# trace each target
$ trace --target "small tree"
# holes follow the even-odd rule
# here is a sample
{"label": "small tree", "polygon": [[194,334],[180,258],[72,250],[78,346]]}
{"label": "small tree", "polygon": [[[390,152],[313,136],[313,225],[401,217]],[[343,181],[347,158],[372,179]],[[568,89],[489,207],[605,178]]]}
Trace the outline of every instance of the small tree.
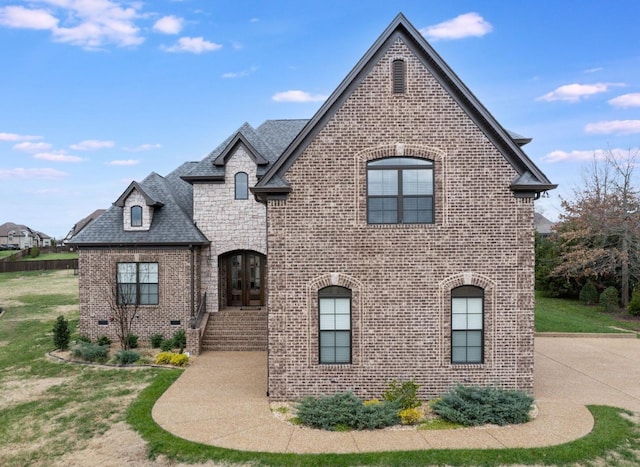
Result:
{"label": "small tree", "polygon": [[599,296],[596,288],[592,281],[588,281],[583,287],[580,292],[579,298],[581,302],[587,305],[595,305],[598,301]]}
{"label": "small tree", "polygon": [[119,263],[117,267],[116,275],[107,279],[106,299],[111,311],[110,321],[115,324],[115,333],[123,350],[130,350],[132,341],[132,325],[137,315],[140,303],[136,283],[130,279],[131,271],[127,270],[128,263]]}
{"label": "small tree", "polygon": [[54,344],[56,349],[62,350],[66,350],[69,348],[70,332],[68,322],[61,314],[56,320],[53,329],[53,338]]}
{"label": "small tree", "polygon": [[619,310],[619,297],[618,290],[614,287],[609,287],[604,290],[600,296],[600,305],[608,312],[613,312]]}
{"label": "small tree", "polygon": [[640,289],[638,284],[634,289],[631,299],[627,308],[629,314],[636,317],[640,316]]}

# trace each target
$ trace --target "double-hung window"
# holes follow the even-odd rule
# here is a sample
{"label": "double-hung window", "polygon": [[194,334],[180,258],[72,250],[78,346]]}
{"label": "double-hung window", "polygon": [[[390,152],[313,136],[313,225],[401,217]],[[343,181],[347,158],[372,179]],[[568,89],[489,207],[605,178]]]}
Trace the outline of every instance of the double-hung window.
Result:
{"label": "double-hung window", "polygon": [[337,286],[331,286],[319,290],[319,363],[324,364],[340,364],[351,363],[351,290]]}
{"label": "double-hung window", "polygon": [[158,276],[158,263],[117,263],[117,301],[119,305],[154,305],[158,304],[159,297]]}
{"label": "double-hung window", "polygon": [[483,289],[473,286],[461,286],[452,290],[451,295],[452,312],[451,325],[451,340],[452,344],[451,351],[451,358],[453,364],[483,363],[484,301]]}
{"label": "double-hung window", "polygon": [[434,187],[433,162],[425,159],[397,157],[369,161],[367,165],[367,218],[369,224],[425,224],[434,222]]}

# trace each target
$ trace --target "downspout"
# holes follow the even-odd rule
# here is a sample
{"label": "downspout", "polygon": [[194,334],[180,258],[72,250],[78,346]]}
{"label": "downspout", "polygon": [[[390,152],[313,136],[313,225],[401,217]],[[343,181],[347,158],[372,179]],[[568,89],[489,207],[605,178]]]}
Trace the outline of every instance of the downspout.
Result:
{"label": "downspout", "polygon": [[190,317],[190,324],[191,328],[195,328],[196,324],[195,309],[195,249],[193,245],[189,245],[190,255]]}

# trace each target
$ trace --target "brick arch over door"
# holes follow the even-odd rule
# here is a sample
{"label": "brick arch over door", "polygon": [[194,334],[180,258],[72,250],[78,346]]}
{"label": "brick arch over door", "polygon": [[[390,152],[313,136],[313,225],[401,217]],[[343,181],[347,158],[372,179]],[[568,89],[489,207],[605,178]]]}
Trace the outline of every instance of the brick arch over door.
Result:
{"label": "brick arch over door", "polygon": [[[354,154],[354,186],[355,214],[354,225],[367,225],[367,211],[366,207],[367,199],[366,174],[367,162],[379,159],[393,157],[415,157],[429,160],[435,162],[434,178],[435,184],[434,195],[436,200],[435,213],[435,224],[445,226],[447,225],[447,198],[446,171],[447,151],[442,149],[425,145],[396,142],[392,142],[364,149]],[[424,224],[414,224],[410,225],[403,225],[402,228],[425,228]],[[394,228],[400,227],[394,224]]]}
{"label": "brick arch over door", "polygon": [[[489,366],[493,364],[495,348],[496,294],[496,283],[488,277],[474,272],[465,272],[449,276],[438,284],[438,294],[440,330],[440,342],[441,366],[452,367],[451,358],[451,291],[459,286],[469,285],[481,288],[484,292],[484,363],[469,366]],[[458,368],[465,365],[455,364]]]}
{"label": "brick arch over door", "polygon": [[[351,367],[359,365],[361,356],[361,335],[362,311],[365,298],[364,287],[362,283],[357,279],[351,276],[341,273],[329,273],[317,277],[309,281],[307,285],[307,347],[308,351],[307,360],[309,366],[319,366],[318,358],[319,352],[318,343],[319,327],[319,313],[318,292],[325,287],[334,286],[340,286],[351,290],[352,295],[351,300],[352,358]],[[328,368],[331,365],[321,365]]]}

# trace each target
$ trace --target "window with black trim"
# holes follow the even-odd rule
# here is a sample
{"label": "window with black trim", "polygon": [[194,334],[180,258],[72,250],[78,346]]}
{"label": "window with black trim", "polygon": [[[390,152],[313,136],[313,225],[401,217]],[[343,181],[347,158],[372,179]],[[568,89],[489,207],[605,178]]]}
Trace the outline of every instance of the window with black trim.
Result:
{"label": "window with black trim", "polygon": [[471,286],[462,286],[451,290],[451,305],[452,309],[451,322],[451,361],[455,364],[483,363],[484,359],[483,351],[484,335],[484,292],[482,288]]}
{"label": "window with black trim", "polygon": [[130,211],[131,217],[131,226],[134,227],[141,227],[143,223],[143,211],[141,206],[137,205],[133,206],[132,206]]}
{"label": "window with black trim", "polygon": [[393,94],[400,94],[405,92],[405,64],[404,60],[400,59],[397,59],[392,62]]}
{"label": "window with black trim", "polygon": [[243,172],[238,172],[235,176],[235,199],[241,200],[242,199],[248,199],[248,175]]}
{"label": "window with black trim", "polygon": [[324,364],[340,364],[351,363],[351,298],[352,294],[350,289],[338,286],[331,286],[319,290],[319,363]]}
{"label": "window with black trim", "polygon": [[434,222],[434,197],[433,162],[425,159],[402,157],[394,157],[371,161],[367,163],[367,221],[371,224],[425,224]]}
{"label": "window with black trim", "polygon": [[158,263],[132,263],[117,263],[117,303],[120,305],[157,305],[159,301],[158,270]]}

